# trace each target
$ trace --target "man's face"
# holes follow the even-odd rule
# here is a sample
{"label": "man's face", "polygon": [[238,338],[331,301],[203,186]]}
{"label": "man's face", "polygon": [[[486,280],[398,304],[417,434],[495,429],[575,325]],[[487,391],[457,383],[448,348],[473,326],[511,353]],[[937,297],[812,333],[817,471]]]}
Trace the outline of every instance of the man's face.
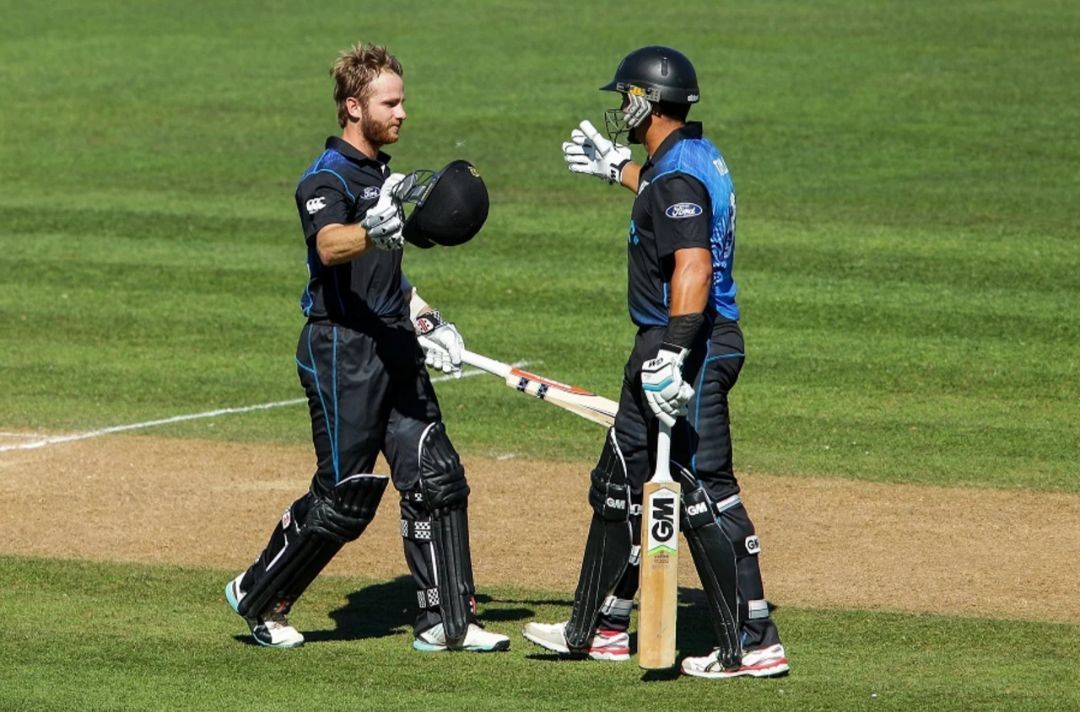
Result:
{"label": "man's face", "polygon": [[390,70],[384,70],[370,85],[370,93],[363,107],[360,128],[365,138],[374,145],[381,146],[394,143],[398,140],[401,126],[406,118],[404,106],[405,96],[403,80],[400,76]]}

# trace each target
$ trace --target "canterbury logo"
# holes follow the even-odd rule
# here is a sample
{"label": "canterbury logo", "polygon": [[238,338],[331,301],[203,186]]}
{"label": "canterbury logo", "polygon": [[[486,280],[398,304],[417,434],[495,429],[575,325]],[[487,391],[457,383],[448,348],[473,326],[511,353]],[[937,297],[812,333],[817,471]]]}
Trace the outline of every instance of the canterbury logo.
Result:
{"label": "canterbury logo", "polygon": [[326,207],[326,203],[325,198],[320,196],[310,199],[306,203],[306,210],[309,215],[313,215],[319,211]]}

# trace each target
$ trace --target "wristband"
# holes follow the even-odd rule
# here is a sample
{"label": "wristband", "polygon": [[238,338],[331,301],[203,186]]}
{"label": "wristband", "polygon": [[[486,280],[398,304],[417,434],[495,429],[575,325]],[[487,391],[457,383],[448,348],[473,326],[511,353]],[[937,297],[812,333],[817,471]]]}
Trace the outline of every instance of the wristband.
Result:
{"label": "wristband", "polygon": [[691,349],[699,331],[705,320],[703,313],[692,313],[670,317],[665,333],[662,346],[675,347],[671,350]]}

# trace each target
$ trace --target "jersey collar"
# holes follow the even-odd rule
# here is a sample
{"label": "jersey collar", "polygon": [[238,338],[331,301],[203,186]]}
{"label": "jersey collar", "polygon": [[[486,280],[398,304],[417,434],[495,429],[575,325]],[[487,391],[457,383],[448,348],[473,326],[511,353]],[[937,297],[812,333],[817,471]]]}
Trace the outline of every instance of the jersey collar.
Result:
{"label": "jersey collar", "polygon": [[333,150],[341,154],[352,161],[359,164],[370,164],[378,167],[388,164],[391,159],[391,157],[380,150],[375,159],[370,158],[359,151],[350,144],[341,138],[336,136],[329,136],[326,141],[325,148]]}
{"label": "jersey collar", "polygon": [[703,135],[703,127],[701,122],[688,122],[668,135],[657,149],[655,153],[649,157],[649,163],[655,163],[679,141],[686,139],[700,139]]}

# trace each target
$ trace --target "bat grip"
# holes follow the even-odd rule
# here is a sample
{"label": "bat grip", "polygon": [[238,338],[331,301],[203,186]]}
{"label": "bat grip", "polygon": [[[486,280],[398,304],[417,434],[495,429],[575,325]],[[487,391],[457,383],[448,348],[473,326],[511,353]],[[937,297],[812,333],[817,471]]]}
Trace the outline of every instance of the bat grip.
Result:
{"label": "bat grip", "polygon": [[670,472],[671,430],[670,426],[661,421],[658,421],[655,474],[652,481],[668,482],[673,481]]}
{"label": "bat grip", "polygon": [[[463,350],[462,357],[462,362],[473,367],[504,378],[510,373],[513,368],[511,365],[490,358],[467,350]],[[425,336],[419,336],[418,339],[422,347],[427,348],[437,345]]]}

